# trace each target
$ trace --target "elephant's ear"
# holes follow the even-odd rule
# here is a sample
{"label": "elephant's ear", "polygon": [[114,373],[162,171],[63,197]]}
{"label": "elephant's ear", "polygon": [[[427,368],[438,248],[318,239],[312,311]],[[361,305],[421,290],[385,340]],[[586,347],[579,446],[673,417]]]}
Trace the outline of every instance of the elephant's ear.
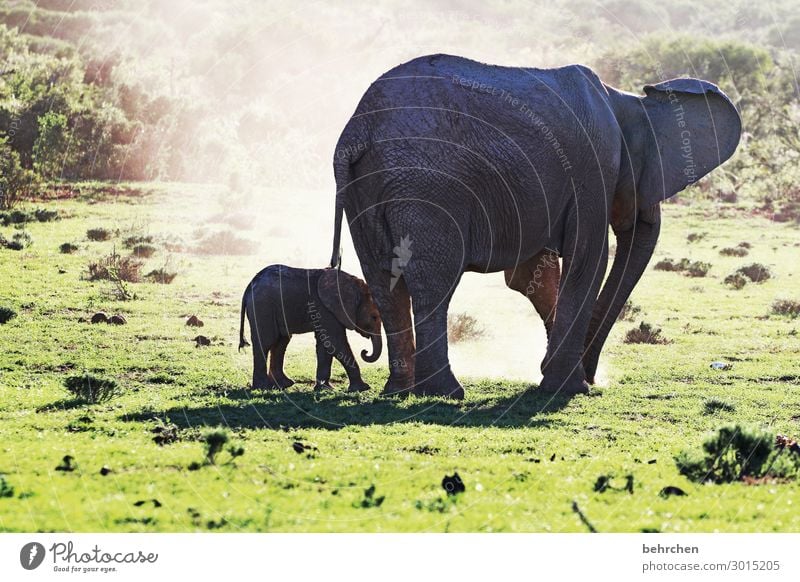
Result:
{"label": "elephant's ear", "polygon": [[359,293],[359,288],[354,277],[335,268],[326,268],[319,277],[317,285],[317,292],[324,306],[334,314],[337,320],[349,329],[355,329],[358,305],[360,300]]}
{"label": "elephant's ear", "polygon": [[649,138],[644,140],[647,146],[643,156],[637,188],[640,205],[647,207],[673,196],[723,163],[734,153],[741,135],[741,119],[731,100],[713,83],[691,78],[679,78],[644,87],[645,131]]}

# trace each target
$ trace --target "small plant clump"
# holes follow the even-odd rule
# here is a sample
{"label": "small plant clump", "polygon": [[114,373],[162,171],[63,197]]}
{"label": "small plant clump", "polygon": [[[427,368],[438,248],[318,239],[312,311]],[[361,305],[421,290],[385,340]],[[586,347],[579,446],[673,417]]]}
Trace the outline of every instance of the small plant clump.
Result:
{"label": "small plant clump", "polygon": [[742,289],[747,283],[748,279],[740,273],[736,272],[727,276],[724,280],[724,283],[729,286],[736,290]]}
{"label": "small plant clump", "polygon": [[149,235],[133,235],[123,239],[123,245],[125,248],[134,249],[138,246],[142,245],[151,246],[154,241],[154,237]]}
{"label": "small plant clump", "polygon": [[628,331],[625,336],[624,343],[633,344],[666,344],[671,342],[662,336],[661,329],[641,321],[639,326]]}
{"label": "small plant clump", "polygon": [[88,280],[93,281],[100,280],[121,281],[134,283],[141,281],[141,262],[132,257],[124,257],[113,251],[111,254],[97,261],[90,262],[88,266]]}
{"label": "small plant clump", "polygon": [[690,277],[705,277],[712,265],[709,263],[698,261],[691,261],[685,257],[676,262],[671,259],[665,259],[660,261],[654,265],[654,270],[673,272],[681,272]]}
{"label": "small plant clump", "polygon": [[782,435],[774,435],[762,429],[736,424],[730,424],[722,427],[707,436],[702,445],[702,452],[684,451],[675,456],[675,461],[680,473],[696,483],[729,483],[739,481],[754,483],[763,482],[768,479],[788,479],[795,478],[800,470],[800,447],[796,441]]}
{"label": "small plant clump", "polygon": [[451,314],[448,318],[448,340],[455,343],[477,339],[485,334],[485,330],[479,323],[477,319],[470,315],[465,313]]}
{"label": "small plant clump", "polygon": [[12,309],[7,307],[0,307],[0,324],[4,324],[12,319],[17,316],[17,312]]}
{"label": "small plant clump", "polygon": [[10,241],[1,235],[0,236],[0,247],[4,247],[10,250],[20,251],[32,245],[33,243],[31,236],[27,231],[20,231],[15,233]]}
{"label": "small plant clump", "polygon": [[[208,465],[216,465],[217,456],[225,449],[231,457],[226,463],[232,463],[234,459],[243,455],[245,451],[242,446],[234,443],[229,444],[230,438],[227,430],[220,428],[212,428],[203,433],[202,438],[205,448],[205,459],[203,464]],[[194,462],[189,467],[190,470],[197,470],[202,466],[198,463]],[[224,445],[228,445],[227,449]]]}
{"label": "small plant clump", "polygon": [[768,280],[773,276],[769,268],[759,263],[755,263],[739,268],[736,272],[746,277],[751,281],[755,283],[760,283]]}
{"label": "small plant clump", "polygon": [[707,234],[706,232],[701,232],[703,233],[689,233],[687,236],[687,241],[690,243],[694,243],[706,238]]}
{"label": "small plant clump", "polygon": [[728,247],[724,248],[719,251],[720,255],[725,256],[729,256],[742,257],[748,255],[749,252],[748,249],[740,246],[735,247]]}
{"label": "small plant clump", "polygon": [[68,377],[64,382],[66,389],[77,399],[85,403],[94,404],[107,401],[119,394],[120,390],[116,382],[112,379],[98,377],[88,374]]}
{"label": "small plant clump", "polygon": [[162,268],[159,268],[148,273],[145,277],[150,280],[156,283],[163,284],[171,284],[176,277],[177,273],[173,273],[169,272]]}
{"label": "small plant clump", "polygon": [[157,251],[157,247],[153,245],[145,243],[135,245],[132,249],[132,254],[138,258],[149,258],[153,256]]}
{"label": "small plant clump", "polygon": [[622,307],[619,314],[617,318],[618,321],[621,321],[633,319],[635,315],[639,314],[642,308],[634,304],[628,299]]}
{"label": "small plant clump", "polygon": [[776,315],[788,316],[792,318],[800,317],[800,301],[785,299],[778,299],[773,302],[772,307],[772,313]]}
{"label": "small plant clump", "polygon": [[73,243],[65,242],[60,245],[59,248],[60,253],[65,254],[72,254],[78,251],[79,247]]}
{"label": "small plant clump", "polygon": [[692,277],[705,277],[710,269],[712,265],[710,263],[698,261],[694,261],[688,265],[685,271],[685,275]]}
{"label": "small plant clump", "polygon": [[105,228],[93,228],[87,230],[86,236],[90,241],[99,242],[106,241],[110,239],[112,235],[111,231]]}

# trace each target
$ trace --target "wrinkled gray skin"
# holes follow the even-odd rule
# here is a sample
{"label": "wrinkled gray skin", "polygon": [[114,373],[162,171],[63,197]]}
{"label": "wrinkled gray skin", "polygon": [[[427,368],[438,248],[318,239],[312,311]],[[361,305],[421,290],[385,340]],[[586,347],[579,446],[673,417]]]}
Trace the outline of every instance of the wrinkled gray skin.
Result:
{"label": "wrinkled gray skin", "polygon": [[316,388],[329,388],[332,361],[334,357],[344,366],[350,383],[348,391],[364,391],[370,388],[361,378],[359,367],[347,340],[346,329],[354,330],[372,341],[373,354],[369,355],[364,349],[360,355],[365,361],[374,362],[380,357],[382,350],[380,315],[367,286],[362,280],[336,269],[300,269],[279,265],[271,265],[258,273],[248,285],[243,295],[240,322],[240,349],[248,344],[244,338],[244,319],[246,314],[249,323],[253,345],[253,389],[287,388],[294,383],[283,371],[284,355],[292,334],[313,332],[315,336],[317,361]]}
{"label": "wrinkled gray skin", "polygon": [[[451,55],[419,57],[386,73],[370,86],[341,135],[333,160],[337,190],[333,264],[337,263],[343,210],[346,215],[358,258],[379,308],[387,335],[390,372],[384,394],[411,392],[463,398],[463,389],[450,370],[447,347],[447,308],[463,271],[505,272],[508,285],[529,297],[548,327],[548,348],[543,364],[543,392],[584,393],[594,378],[601,348],[619,312],[651,258],[660,230],[660,204],[728,159],[736,149],[741,131],[740,118],[729,98],[713,84],[695,79],[676,79],[644,88],[645,96],[624,93],[602,83],[590,69],[576,65],[550,70],[490,66]],[[611,271],[600,291],[607,264],[609,224],[616,236],[617,248]],[[552,265],[536,270],[549,254],[549,248],[562,257],[562,272]]]}

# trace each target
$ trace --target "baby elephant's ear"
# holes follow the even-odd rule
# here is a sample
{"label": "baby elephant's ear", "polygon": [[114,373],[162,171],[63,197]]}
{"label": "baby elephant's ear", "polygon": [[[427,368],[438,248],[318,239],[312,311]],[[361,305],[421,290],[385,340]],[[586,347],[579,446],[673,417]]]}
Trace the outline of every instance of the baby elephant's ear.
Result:
{"label": "baby elephant's ear", "polygon": [[317,292],[324,306],[333,313],[338,321],[348,329],[355,329],[357,312],[359,301],[359,289],[354,277],[334,268],[329,268],[324,270],[318,281]]}

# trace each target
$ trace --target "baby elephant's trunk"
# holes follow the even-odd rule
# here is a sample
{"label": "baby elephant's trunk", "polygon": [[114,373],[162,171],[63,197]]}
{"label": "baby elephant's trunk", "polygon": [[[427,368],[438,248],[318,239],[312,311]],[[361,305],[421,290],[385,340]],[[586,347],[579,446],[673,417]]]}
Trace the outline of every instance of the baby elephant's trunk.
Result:
{"label": "baby elephant's trunk", "polygon": [[380,332],[371,336],[372,342],[372,346],[373,354],[368,354],[366,350],[361,350],[361,356],[363,360],[369,363],[372,363],[378,360],[381,355],[382,351],[382,338]]}
{"label": "baby elephant's trunk", "polygon": [[241,306],[240,323],[240,337],[239,350],[243,349],[242,348],[251,345],[244,339],[244,324],[247,294],[250,289],[249,284],[243,295]]}

